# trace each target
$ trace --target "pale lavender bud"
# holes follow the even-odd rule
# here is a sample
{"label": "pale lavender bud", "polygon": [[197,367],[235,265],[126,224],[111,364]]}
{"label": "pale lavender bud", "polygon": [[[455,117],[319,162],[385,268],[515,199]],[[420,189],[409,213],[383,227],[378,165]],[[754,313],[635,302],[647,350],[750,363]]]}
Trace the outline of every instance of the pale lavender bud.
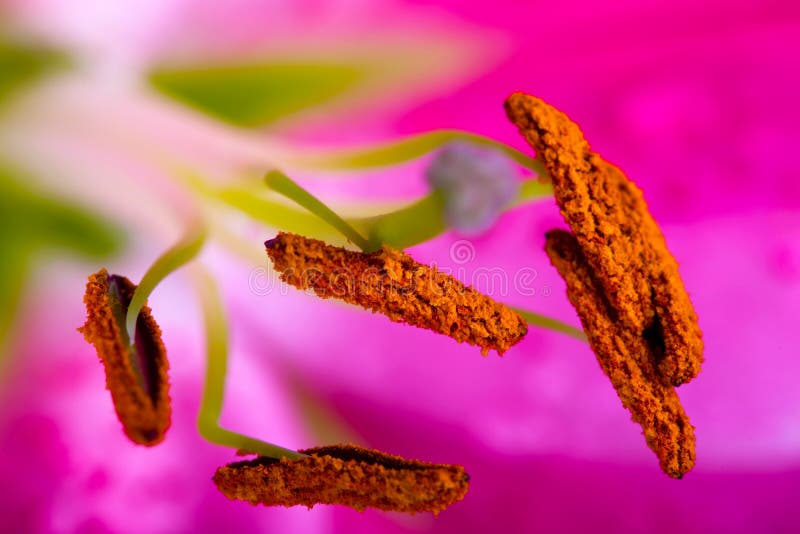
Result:
{"label": "pale lavender bud", "polygon": [[445,220],[452,227],[462,233],[475,234],[485,231],[492,226],[500,214],[504,206],[517,196],[519,188],[517,174],[513,165],[506,157],[496,151],[481,148],[465,142],[454,142],[448,144],[436,155],[426,171],[426,177],[431,188],[442,192],[445,200]]}

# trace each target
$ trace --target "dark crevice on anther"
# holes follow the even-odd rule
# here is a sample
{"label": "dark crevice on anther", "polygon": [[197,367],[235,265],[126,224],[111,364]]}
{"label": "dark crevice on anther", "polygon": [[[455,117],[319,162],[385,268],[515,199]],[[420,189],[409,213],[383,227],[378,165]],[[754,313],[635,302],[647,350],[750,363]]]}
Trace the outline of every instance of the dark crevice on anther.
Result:
{"label": "dark crevice on anther", "polygon": [[360,512],[369,507],[390,511],[412,513],[429,511],[436,514],[463,498],[469,488],[469,477],[463,467],[457,465],[435,464],[394,456],[378,451],[345,444],[311,448],[299,451],[309,456],[299,459],[287,459],[257,458],[253,460],[233,463],[218,469],[213,480],[222,493],[232,499],[244,500],[253,504],[313,507],[317,504],[335,504],[349,506]]}
{"label": "dark crevice on anther", "polygon": [[642,335],[652,354],[656,365],[660,364],[663,360],[666,352],[666,344],[664,338],[663,326],[657,312],[656,312],[650,325],[644,329]]}
{"label": "dark crevice on anther", "polygon": [[135,288],[128,280],[116,275],[108,275],[108,291],[118,328],[129,345],[130,363],[134,370],[142,388],[155,405],[158,401],[160,386],[159,367],[158,362],[155,361],[159,350],[159,346],[150,333],[143,315],[140,313],[137,319],[134,344],[127,336],[126,323],[126,316]]}
{"label": "dark crevice on anther", "polygon": [[155,359],[159,349],[157,344],[150,334],[147,327],[144,317],[140,314],[137,320],[137,325],[135,335],[135,365],[138,366],[139,374],[142,380],[142,386],[152,401],[155,406],[159,399],[159,392],[161,387],[159,366]]}

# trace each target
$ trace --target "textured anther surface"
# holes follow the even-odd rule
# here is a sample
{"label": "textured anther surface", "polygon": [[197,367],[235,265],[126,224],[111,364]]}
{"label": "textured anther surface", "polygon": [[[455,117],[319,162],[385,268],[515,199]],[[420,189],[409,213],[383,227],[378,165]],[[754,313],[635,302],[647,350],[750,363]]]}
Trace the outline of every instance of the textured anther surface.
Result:
{"label": "textured anther surface", "polygon": [[667,248],[663,235],[650,214],[641,191],[616,167],[591,150],[579,127],[564,114],[536,97],[516,92],[505,101],[507,114],[533,148],[552,177],[554,193],[563,215],[604,293],[620,321],[649,340],[658,359],[658,375],[666,383],[677,386],[692,379],[699,372],[703,357],[702,336],[694,309],[679,274],[677,263]]}
{"label": "textured anther surface", "polygon": [[214,477],[214,482],[223,494],[232,499],[242,500],[255,504],[289,506],[303,505],[310,508],[317,504],[345,505],[361,511],[368,507],[384,510],[412,513],[429,511],[437,513],[463,498],[468,489],[469,477],[461,466],[421,462],[351,445],[334,445],[298,451],[309,456],[301,459],[282,459],[258,458],[254,460],[233,463],[219,468]]}
{"label": "textured anther surface", "polygon": [[312,289],[320,298],[336,298],[385,315],[392,320],[431,330],[449,336],[457,341],[479,346],[485,356],[492,348],[501,354],[524,337],[527,332],[527,324],[516,312],[456,280],[451,276],[419,263],[406,254],[386,246],[373,253],[356,252],[325,244],[321,241],[289,233],[282,233],[266,243],[267,253],[283,281],[301,290]]}
{"label": "textured anther surface", "polygon": [[[161,442],[170,424],[171,411],[169,394],[168,365],[165,348],[161,339],[161,330],[153,318],[149,307],[144,306],[139,315],[136,328],[136,347],[132,351],[125,342],[123,331],[124,325],[118,324],[112,305],[117,304],[124,313],[137,287],[126,278],[116,275],[109,276],[104,268],[89,277],[84,298],[87,311],[87,318],[84,326],[78,329],[89,343],[93,344],[104,367],[106,376],[106,387],[110,391],[116,412],[126,435],[136,443],[150,446]],[[133,358],[139,359],[135,364]]]}

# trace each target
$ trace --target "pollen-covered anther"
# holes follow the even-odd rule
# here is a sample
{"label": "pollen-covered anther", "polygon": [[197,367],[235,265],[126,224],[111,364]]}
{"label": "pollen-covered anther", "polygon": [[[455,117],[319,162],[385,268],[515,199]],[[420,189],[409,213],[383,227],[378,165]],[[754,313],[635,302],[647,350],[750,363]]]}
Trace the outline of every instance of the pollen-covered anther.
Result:
{"label": "pollen-covered anther", "polygon": [[616,167],[591,150],[579,127],[563,113],[535,97],[515,92],[505,103],[507,114],[534,149],[551,176],[555,196],[562,213],[617,318],[649,343],[657,365],[657,377],[666,384],[677,386],[690,380],[699,373],[703,359],[703,341],[696,314],[679,274],[677,263],[667,248],[663,234],[650,214],[641,191]]}
{"label": "pollen-covered anther", "polygon": [[333,445],[299,451],[309,456],[299,459],[274,459],[262,457],[252,460],[233,463],[218,469],[213,480],[221,492],[229,498],[270,506],[306,506],[310,508],[317,504],[344,505],[362,511],[368,507],[384,510],[411,513],[431,511],[436,514],[464,497],[468,489],[469,477],[462,466],[421,462],[351,445]]}
{"label": "pollen-covered anther", "polygon": [[673,478],[680,478],[695,465],[695,443],[694,430],[673,387],[660,381],[653,351],[644,338],[616,319],[616,313],[607,300],[593,270],[586,260],[574,236],[563,230],[553,230],[547,233],[546,251],[557,270],[567,283],[567,296],[577,311],[598,361],[616,390],[623,405],[630,411],[634,421],[641,425],[648,446],[655,452],[663,471]]}
{"label": "pollen-covered anther", "polygon": [[104,367],[106,376],[106,387],[110,391],[116,412],[126,435],[136,443],[150,446],[161,442],[170,424],[171,410],[170,406],[166,351],[161,338],[161,331],[151,314],[149,307],[144,306],[137,319],[134,343],[130,343],[125,326],[125,316],[136,286],[125,277],[117,275],[109,275],[104,268],[89,277],[84,298],[87,311],[86,323],[79,330],[87,341],[93,344]]}
{"label": "pollen-covered anther", "polygon": [[356,252],[325,244],[321,241],[289,233],[281,233],[266,243],[267,253],[283,281],[302,290],[311,289],[321,298],[337,298],[387,316],[391,320],[431,330],[479,347],[485,356],[492,349],[501,354],[524,337],[527,332],[527,323],[513,310],[436,269],[419,263],[401,251],[385,246],[373,253]]}

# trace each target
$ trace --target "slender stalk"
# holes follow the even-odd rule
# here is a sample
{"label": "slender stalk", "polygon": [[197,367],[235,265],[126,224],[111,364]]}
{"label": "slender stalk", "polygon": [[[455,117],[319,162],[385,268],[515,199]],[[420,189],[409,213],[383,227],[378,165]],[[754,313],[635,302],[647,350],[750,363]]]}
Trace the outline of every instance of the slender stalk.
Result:
{"label": "slender stalk", "polygon": [[243,189],[227,188],[222,190],[217,194],[217,198],[229,206],[268,226],[277,227],[290,232],[321,238],[337,235],[336,230],[331,228],[329,224],[319,218],[315,214],[267,199]]}
{"label": "slender stalk", "polygon": [[[379,216],[348,222],[343,219],[331,209],[302,188],[282,173],[275,171],[270,171],[265,179],[270,187],[292,199],[327,222],[356,244],[364,251],[376,250],[384,243],[397,248],[404,248],[429,240],[443,232],[447,228],[443,218],[444,201],[440,193],[434,192],[404,208]],[[515,309],[529,324],[556,331],[585,342],[587,337],[581,330],[555,319],[521,309]],[[548,195],[552,192],[549,185],[536,179],[525,181],[516,200],[510,204],[510,208],[531,199]],[[364,239],[351,223],[368,234],[368,239]]]}
{"label": "slender stalk", "polygon": [[[275,175],[267,174],[267,183],[310,211],[304,212],[263,197],[245,187],[227,187],[217,190],[195,174],[185,176],[187,183],[196,191],[204,196],[221,202],[267,225],[287,231],[329,241],[332,235],[329,229],[337,231],[367,251],[377,250],[383,244],[402,249],[433,239],[448,229],[444,216],[444,199],[441,192],[434,191],[412,202],[386,213],[365,217],[342,217],[280,172]],[[552,186],[538,178],[522,180],[517,197],[505,207],[504,211],[552,195]]]}
{"label": "slender stalk", "polygon": [[201,250],[206,240],[207,230],[205,222],[201,219],[197,219],[189,225],[180,240],[161,255],[149,268],[138,285],[131,300],[126,317],[126,329],[130,339],[135,339],[135,331],[137,319],[140,311],[149,296],[158,284],[170,274],[193,259]]}
{"label": "slender stalk", "polygon": [[513,208],[534,200],[539,200],[543,198],[549,197],[553,195],[552,184],[548,181],[544,181],[540,178],[535,179],[530,179],[526,180],[521,183],[519,192],[516,199],[511,202],[507,209]]}
{"label": "slender stalk", "polygon": [[388,213],[366,218],[349,220],[351,224],[362,232],[367,235],[369,250],[378,250],[383,243],[396,248],[403,249],[432,239],[444,232],[447,228],[443,215],[444,203],[443,195],[439,192],[433,192],[402,208]]}
{"label": "slender stalk", "polygon": [[332,226],[364,251],[369,249],[369,242],[347,222],[326,205],[280,171],[269,171],[265,177],[265,181],[271,189],[291,199]]}
{"label": "slender stalk", "polygon": [[[406,206],[385,214],[359,219],[349,219],[350,224],[366,236],[371,250],[376,250],[383,244],[402,249],[433,239],[448,229],[444,216],[445,200],[441,192],[435,191]],[[543,183],[538,179],[529,179],[522,182],[518,196],[503,211],[509,210],[530,201],[541,199],[552,194],[551,184]]]}
{"label": "slender stalk", "polygon": [[[272,171],[266,177],[269,186],[296,201],[325,220],[366,252],[378,249],[384,243],[397,248],[404,248],[434,238],[446,229],[443,217],[443,209],[444,201],[440,193],[434,192],[410,205],[390,213],[366,219],[351,221],[353,225],[366,232],[369,237],[366,241],[352,226],[324,204],[280,172]],[[556,331],[585,342],[587,337],[581,330],[549,317],[520,309],[515,310],[530,324]],[[510,206],[551,193],[550,186],[535,180],[528,180],[523,186],[517,199]],[[363,242],[358,243],[351,237],[353,233]]]}
{"label": "slender stalk", "polygon": [[490,138],[468,132],[456,130],[436,130],[407,137],[398,141],[393,141],[373,146],[348,150],[338,149],[334,151],[315,153],[307,151],[288,156],[292,167],[326,170],[356,170],[388,166],[409,161],[431,152],[452,141],[463,141],[500,151],[522,166],[531,170],[541,177],[549,176],[540,162],[509,146]]}
{"label": "slender stalk", "polygon": [[551,330],[564,334],[573,338],[584,342],[588,342],[587,338],[584,332],[577,328],[550,317],[539,314],[517,307],[512,307],[525,321],[532,325]]}
{"label": "slender stalk", "polygon": [[273,458],[303,458],[303,454],[224,429],[218,423],[224,402],[228,347],[228,330],[221,300],[214,279],[204,270],[198,267],[193,272],[196,284],[196,290],[200,299],[205,324],[207,361],[204,390],[197,422],[199,433],[209,442]]}

